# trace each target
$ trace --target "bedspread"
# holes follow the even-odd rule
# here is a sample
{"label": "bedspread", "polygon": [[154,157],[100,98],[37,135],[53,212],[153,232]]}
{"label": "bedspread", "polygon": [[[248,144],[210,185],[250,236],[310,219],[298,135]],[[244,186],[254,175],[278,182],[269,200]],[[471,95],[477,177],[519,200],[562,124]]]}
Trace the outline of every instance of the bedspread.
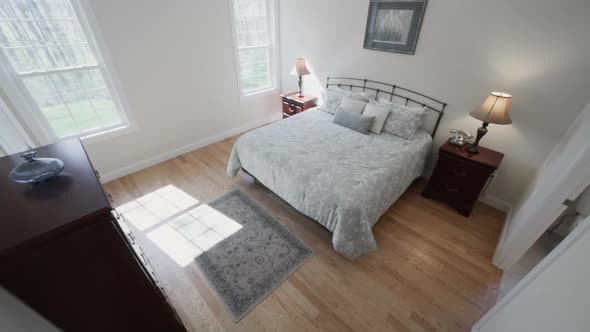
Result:
{"label": "bedspread", "polygon": [[316,108],[251,131],[241,136],[234,145],[227,168],[228,175],[236,176],[241,167],[245,169],[263,184],[296,209],[324,226],[333,233],[332,243],[335,250],[346,257],[354,258],[376,249],[376,243],[372,233],[372,227],[383,213],[399,198],[416,177],[421,176],[431,145],[431,137],[427,132],[419,131],[414,140],[408,140],[386,133],[365,135],[333,123],[333,115]]}

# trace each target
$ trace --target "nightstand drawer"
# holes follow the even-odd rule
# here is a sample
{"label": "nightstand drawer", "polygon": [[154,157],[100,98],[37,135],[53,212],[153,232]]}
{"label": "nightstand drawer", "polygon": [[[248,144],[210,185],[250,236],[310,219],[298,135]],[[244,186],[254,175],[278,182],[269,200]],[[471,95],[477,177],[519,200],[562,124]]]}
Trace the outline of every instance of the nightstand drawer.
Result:
{"label": "nightstand drawer", "polygon": [[478,180],[484,179],[484,183],[491,171],[481,166],[474,165],[456,158],[450,156],[446,156],[441,154],[439,157],[439,161],[437,164],[437,168],[440,168],[440,172],[444,174],[452,179],[455,179],[459,182],[470,182],[474,180]]}
{"label": "nightstand drawer", "polygon": [[284,102],[283,103],[283,113],[289,116],[291,116],[301,112],[302,110],[302,108],[301,107],[290,103]]}
{"label": "nightstand drawer", "polygon": [[473,197],[477,197],[485,184],[490,174],[490,170],[464,162],[454,158],[441,155],[432,176],[433,185],[443,192],[447,194]]}

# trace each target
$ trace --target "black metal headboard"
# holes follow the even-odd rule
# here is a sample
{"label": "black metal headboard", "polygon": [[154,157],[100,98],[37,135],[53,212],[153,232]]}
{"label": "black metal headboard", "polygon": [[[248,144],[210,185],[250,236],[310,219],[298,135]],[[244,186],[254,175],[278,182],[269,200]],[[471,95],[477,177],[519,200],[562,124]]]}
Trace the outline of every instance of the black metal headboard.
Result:
{"label": "black metal headboard", "polygon": [[407,106],[421,106],[425,108],[436,116],[431,127],[432,127],[431,136],[434,137],[447,104],[443,102],[415,91],[395,85],[366,79],[351,78],[345,77],[327,77],[326,89],[332,86],[337,86],[341,88],[349,88],[350,91],[356,91],[352,89],[358,89],[363,92],[371,91],[375,93],[375,99],[383,98],[387,98],[391,101],[396,101]]}

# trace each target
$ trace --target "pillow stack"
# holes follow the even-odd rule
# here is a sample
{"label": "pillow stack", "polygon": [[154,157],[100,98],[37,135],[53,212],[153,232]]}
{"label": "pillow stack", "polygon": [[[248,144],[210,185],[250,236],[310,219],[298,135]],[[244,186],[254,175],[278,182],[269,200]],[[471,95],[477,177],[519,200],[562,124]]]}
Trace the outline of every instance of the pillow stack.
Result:
{"label": "pillow stack", "polygon": [[426,107],[409,107],[396,104],[384,98],[377,100],[372,99],[372,96],[366,93],[360,92],[347,91],[336,88],[329,88],[322,95],[322,109],[327,112],[335,114],[334,123],[344,126],[364,134],[372,133],[379,134],[383,132],[401,137],[409,140],[413,139],[415,135],[422,123],[426,111]]}
{"label": "pillow stack", "polygon": [[347,91],[343,90],[339,88],[329,88],[324,92],[322,92],[322,99],[321,108],[328,113],[335,114],[344,98],[347,97],[351,99],[364,101],[366,104],[373,97],[369,94],[363,92]]}

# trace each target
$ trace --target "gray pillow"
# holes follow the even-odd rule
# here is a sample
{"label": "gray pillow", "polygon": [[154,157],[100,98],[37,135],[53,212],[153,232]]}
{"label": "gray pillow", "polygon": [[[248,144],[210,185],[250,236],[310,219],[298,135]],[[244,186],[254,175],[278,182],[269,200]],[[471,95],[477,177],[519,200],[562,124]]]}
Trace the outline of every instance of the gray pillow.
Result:
{"label": "gray pillow", "polygon": [[388,101],[384,101],[380,99],[380,101],[376,101],[372,100],[371,103],[380,106],[385,106],[390,109],[390,113],[385,122],[382,130],[383,132],[401,137],[405,139],[412,140],[416,132],[421,125],[425,114],[426,108],[421,106],[417,108],[394,104]]}
{"label": "gray pillow", "polygon": [[345,109],[340,108],[336,113],[333,122],[337,124],[351,129],[363,134],[368,134],[372,124],[375,118],[374,116],[367,116],[344,110]]}

